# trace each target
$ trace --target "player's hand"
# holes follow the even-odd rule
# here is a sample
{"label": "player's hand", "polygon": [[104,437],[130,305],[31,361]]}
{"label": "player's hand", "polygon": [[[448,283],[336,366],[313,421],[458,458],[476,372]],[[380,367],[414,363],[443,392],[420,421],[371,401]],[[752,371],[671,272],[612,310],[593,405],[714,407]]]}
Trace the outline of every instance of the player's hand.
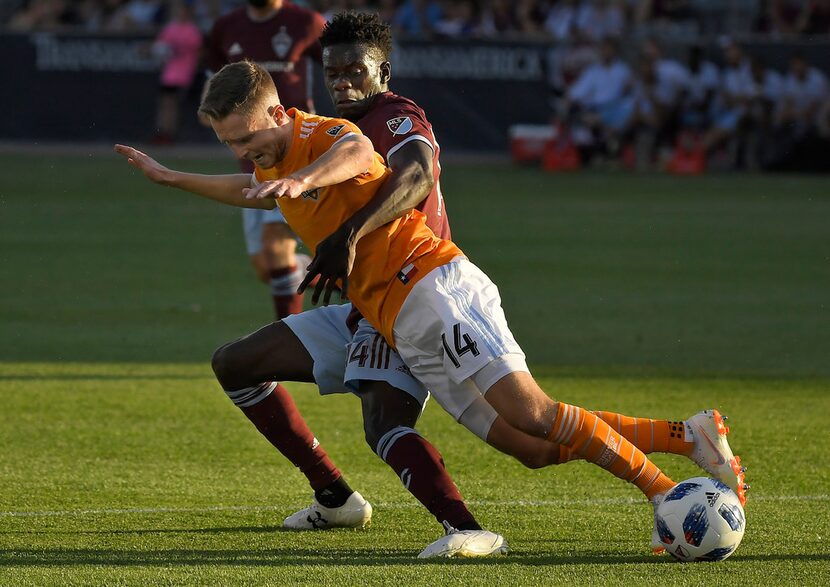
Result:
{"label": "player's hand", "polygon": [[246,188],[242,190],[247,199],[281,198],[279,197],[296,198],[301,197],[308,188],[305,183],[295,178],[290,177],[265,181],[252,188]]}
{"label": "player's hand", "polygon": [[341,301],[347,298],[348,292],[348,276],[353,268],[355,257],[355,244],[352,239],[350,230],[342,227],[320,242],[317,247],[315,256],[308,268],[308,272],[298,288],[298,293],[302,293],[316,277],[317,281],[312,297],[312,303],[316,305],[322,292],[324,305],[329,305],[334,290],[339,290]]}
{"label": "player's hand", "polygon": [[115,152],[125,157],[128,163],[142,171],[147,178],[156,183],[164,185],[168,184],[168,178],[170,173],[170,169],[160,164],[156,160],[142,152],[132,147],[126,145],[116,144],[114,148]]}

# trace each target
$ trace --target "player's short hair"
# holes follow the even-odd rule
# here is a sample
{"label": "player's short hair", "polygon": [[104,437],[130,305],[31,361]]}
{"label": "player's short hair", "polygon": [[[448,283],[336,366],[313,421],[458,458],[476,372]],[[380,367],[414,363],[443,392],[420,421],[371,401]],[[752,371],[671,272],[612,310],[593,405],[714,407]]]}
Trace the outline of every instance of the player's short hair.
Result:
{"label": "player's short hair", "polygon": [[381,21],[376,13],[361,13],[349,11],[336,14],[333,18],[325,27],[320,38],[320,43],[323,48],[334,45],[343,44],[357,44],[366,45],[380,52],[383,61],[388,61],[392,50],[392,33],[389,25]]}
{"label": "player's short hair", "polygon": [[207,89],[199,108],[199,113],[215,120],[222,120],[230,114],[235,112],[245,115],[252,113],[258,105],[268,101],[279,101],[277,90],[269,73],[256,63],[247,60],[226,65],[221,69],[209,80]]}

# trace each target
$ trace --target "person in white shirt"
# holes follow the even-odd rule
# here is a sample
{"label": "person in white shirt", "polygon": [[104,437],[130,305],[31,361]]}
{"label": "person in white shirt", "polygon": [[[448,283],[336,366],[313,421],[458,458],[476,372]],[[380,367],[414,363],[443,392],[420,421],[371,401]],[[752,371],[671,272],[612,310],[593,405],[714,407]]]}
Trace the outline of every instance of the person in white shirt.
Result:
{"label": "person in white shirt", "polygon": [[737,43],[730,39],[724,39],[721,44],[724,54],[725,66],[721,73],[720,90],[716,95],[712,106],[710,127],[704,136],[703,145],[708,154],[722,145],[727,145],[726,167],[734,167],[737,163],[738,143],[735,139],[740,125],[746,116],[746,108],[754,85],[752,78],[749,59],[745,57],[743,50]]}
{"label": "person in white shirt", "polygon": [[633,92],[634,80],[630,68],[619,56],[616,40],[605,38],[600,45],[600,57],[599,61],[587,67],[567,91],[563,104],[564,115],[571,125],[581,126],[589,130],[594,143],[614,151],[619,142],[619,137],[629,126],[635,107]]}
{"label": "person in white shirt", "polygon": [[688,84],[681,108],[681,124],[684,129],[701,130],[709,126],[711,110],[714,98],[719,89],[720,79],[720,72],[717,66],[704,58],[704,51],[702,46],[697,45],[690,47],[688,62]]}
{"label": "person in white shirt", "polygon": [[746,108],[744,120],[739,135],[744,156],[744,161],[747,168],[756,170],[769,163],[774,157],[774,142],[772,141],[773,115],[778,108],[783,92],[783,78],[779,73],[767,67],[760,58],[754,56],[751,60],[750,73],[750,82],[746,91]]}
{"label": "person in white shirt", "polygon": [[824,73],[809,64],[802,55],[796,55],[790,61],[789,71],[784,80],[780,106],[776,114],[776,126],[785,127],[796,137],[803,136],[816,126],[818,113],[823,103],[829,98],[830,90],[827,77]]}

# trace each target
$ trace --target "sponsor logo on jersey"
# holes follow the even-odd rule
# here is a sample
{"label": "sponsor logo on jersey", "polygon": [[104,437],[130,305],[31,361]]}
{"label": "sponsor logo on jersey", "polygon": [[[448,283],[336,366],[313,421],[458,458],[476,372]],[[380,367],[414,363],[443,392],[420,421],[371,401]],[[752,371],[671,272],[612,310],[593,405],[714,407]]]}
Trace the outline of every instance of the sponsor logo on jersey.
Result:
{"label": "sponsor logo on jersey", "polygon": [[405,135],[413,129],[413,124],[411,120],[408,116],[403,117],[398,117],[391,119],[386,122],[388,128],[393,135]]}
{"label": "sponsor logo on jersey", "polygon": [[344,124],[340,124],[342,125],[335,126],[327,130],[326,133],[327,134],[333,137],[336,137],[345,126]]}
{"label": "sponsor logo on jersey", "polygon": [[318,200],[319,194],[319,189],[313,189],[315,190],[310,190],[302,192],[301,195],[303,199],[307,199]]}
{"label": "sponsor logo on jersey", "polygon": [[235,56],[243,53],[243,49],[242,48],[238,42],[234,42],[228,50],[228,56]]}
{"label": "sponsor logo on jersey", "polygon": [[284,59],[290,50],[293,43],[293,39],[286,31],[286,27],[282,26],[279,31],[271,40],[271,44],[275,54],[281,59]]}
{"label": "sponsor logo on jersey", "polygon": [[411,279],[418,273],[418,269],[412,264],[410,264],[405,267],[397,274],[397,278],[404,284],[408,284]]}

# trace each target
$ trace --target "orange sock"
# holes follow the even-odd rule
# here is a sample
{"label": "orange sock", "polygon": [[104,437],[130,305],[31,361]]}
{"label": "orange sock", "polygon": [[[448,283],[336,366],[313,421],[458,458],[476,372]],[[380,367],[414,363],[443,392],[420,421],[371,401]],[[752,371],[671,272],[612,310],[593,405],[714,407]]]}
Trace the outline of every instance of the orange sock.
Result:
{"label": "orange sock", "polygon": [[637,486],[649,499],[672,488],[676,484],[647,458],[643,452],[596,415],[580,407],[558,402],[557,413],[548,440],[565,446],[573,453],[607,470],[616,476]]}
{"label": "orange sock", "polygon": [[657,452],[677,454],[687,456],[693,452],[694,444],[691,435],[686,433],[686,424],[682,421],[655,420],[647,418],[630,417],[611,412],[594,411],[593,413],[631,442],[645,454]]}
{"label": "orange sock", "polygon": [[[593,413],[644,453],[649,454],[656,452],[668,453],[689,456],[693,451],[694,443],[690,436],[687,436],[685,422],[680,421],[655,420],[647,418],[630,417],[611,412],[595,411]],[[560,446],[560,463],[582,458],[564,446]]]}

